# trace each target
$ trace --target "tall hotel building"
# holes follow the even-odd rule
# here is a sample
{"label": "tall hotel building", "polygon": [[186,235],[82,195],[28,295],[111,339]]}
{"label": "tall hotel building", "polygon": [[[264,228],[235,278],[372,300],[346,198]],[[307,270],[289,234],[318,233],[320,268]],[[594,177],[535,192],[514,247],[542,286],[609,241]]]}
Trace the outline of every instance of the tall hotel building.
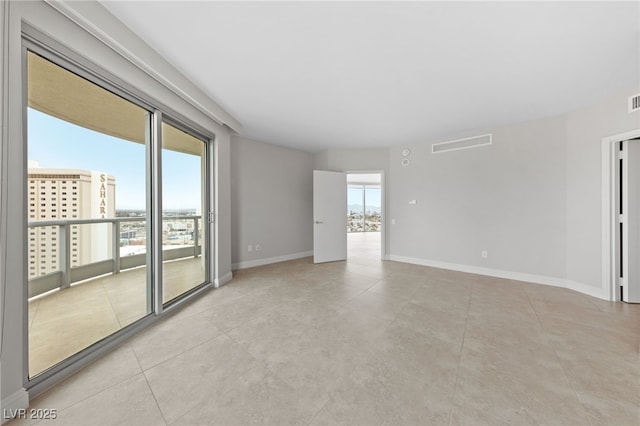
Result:
{"label": "tall hotel building", "polygon": [[[28,219],[30,225],[39,221],[61,221],[78,219],[115,218],[115,177],[100,172],[74,169],[60,169],[28,168],[28,192],[29,196]],[[111,239],[111,224],[71,224],[70,229],[70,262],[72,268],[94,262],[111,258],[112,243]],[[60,270],[61,249],[60,240],[61,226],[29,226],[29,260],[28,269],[30,278],[48,274]]]}

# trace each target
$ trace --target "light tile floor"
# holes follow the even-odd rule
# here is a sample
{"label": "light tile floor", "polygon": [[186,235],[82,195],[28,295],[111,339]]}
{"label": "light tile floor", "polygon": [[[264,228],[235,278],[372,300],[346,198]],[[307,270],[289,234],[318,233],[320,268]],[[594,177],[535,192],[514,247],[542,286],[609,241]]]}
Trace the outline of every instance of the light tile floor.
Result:
{"label": "light tile floor", "polygon": [[90,425],[304,424],[517,425],[638,425],[640,421],[640,306],[610,303],[564,289],[380,260],[373,248],[373,256],[358,256],[350,244],[349,261],[315,265],[307,258],[235,272],[232,283],[207,293],[182,310],[135,337],[121,347],[31,402],[31,408],[57,408],[58,418],[47,423]]}
{"label": "light tile floor", "polygon": [[[29,365],[31,377],[35,375],[143,317],[147,314],[147,284],[145,268],[137,268],[124,271],[118,274],[107,275],[69,287],[71,288],[34,298],[29,303]],[[168,301],[204,282],[204,274],[201,258],[189,258],[163,263],[164,300]]]}

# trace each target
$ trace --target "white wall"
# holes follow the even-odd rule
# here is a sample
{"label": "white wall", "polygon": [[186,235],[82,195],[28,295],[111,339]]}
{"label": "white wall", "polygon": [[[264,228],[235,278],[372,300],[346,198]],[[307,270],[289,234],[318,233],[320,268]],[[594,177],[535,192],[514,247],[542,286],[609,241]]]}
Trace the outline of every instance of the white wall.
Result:
{"label": "white wall", "polygon": [[[493,145],[436,154],[431,154],[431,144],[441,141],[394,147],[390,151],[388,214],[389,232],[392,258],[402,258],[427,263],[431,262],[535,275],[545,277],[563,277],[565,262],[565,191],[565,125],[562,116],[493,130]],[[411,151],[409,166],[401,166],[401,150],[407,146]],[[488,258],[482,259],[481,252],[487,250]],[[418,204],[410,205],[409,200],[416,200]]]}
{"label": "white wall", "polygon": [[214,278],[220,286],[232,279],[232,243],[231,228],[233,224],[231,206],[231,135],[227,132],[218,132],[216,139],[216,150],[215,154],[216,170],[216,194],[215,192],[217,209],[216,216],[216,245],[215,249],[216,263],[216,273]]}
{"label": "white wall", "polygon": [[386,170],[388,166],[388,149],[384,148],[382,149],[331,149],[315,154],[314,159],[315,168],[318,170],[337,171],[369,171]]}
{"label": "white wall", "polygon": [[[596,297],[607,298],[608,292],[602,280],[602,240],[601,147],[603,138],[640,128],[640,112],[627,113],[627,98],[640,90],[632,89],[564,115],[491,130],[494,143],[490,146],[434,155],[430,153],[430,145],[439,141],[390,148],[388,183],[388,251],[391,259],[420,263],[568,287]],[[401,150],[405,147],[411,148],[410,166],[400,166]],[[489,257],[483,260],[480,253],[488,250]],[[418,201],[413,207],[407,203],[412,198]]]}
{"label": "white wall", "polygon": [[[276,261],[311,255],[313,248],[313,180],[314,156],[309,153],[233,136],[231,143],[231,214],[234,219],[231,226],[232,250],[232,262],[235,268],[243,268]],[[255,251],[255,244],[260,244],[261,250]],[[252,245],[254,251],[248,252],[248,245]]]}
{"label": "white wall", "polygon": [[602,267],[601,206],[602,202],[601,185],[601,147],[603,138],[633,130],[640,129],[640,111],[629,113],[627,107],[627,97],[640,91],[637,87],[603,100],[597,103],[567,114],[567,130],[566,141],[567,163],[566,177],[567,183],[567,254],[566,279],[585,286],[581,290],[604,298],[607,294],[598,294],[602,287]]}

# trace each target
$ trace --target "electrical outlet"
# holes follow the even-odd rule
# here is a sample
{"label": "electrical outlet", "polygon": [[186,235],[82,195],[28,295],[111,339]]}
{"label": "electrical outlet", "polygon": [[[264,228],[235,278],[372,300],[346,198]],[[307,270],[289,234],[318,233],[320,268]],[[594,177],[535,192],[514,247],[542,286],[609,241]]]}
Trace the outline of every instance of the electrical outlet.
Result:
{"label": "electrical outlet", "polygon": [[481,254],[481,255],[483,259],[487,259],[488,257],[488,251],[484,250],[486,251],[482,251]]}
{"label": "electrical outlet", "polygon": [[255,251],[260,251],[261,249],[261,248],[260,244],[256,244],[255,247]]}
{"label": "electrical outlet", "polygon": [[251,244],[247,246],[249,247],[247,248],[248,252],[252,252],[253,251],[253,247]]}

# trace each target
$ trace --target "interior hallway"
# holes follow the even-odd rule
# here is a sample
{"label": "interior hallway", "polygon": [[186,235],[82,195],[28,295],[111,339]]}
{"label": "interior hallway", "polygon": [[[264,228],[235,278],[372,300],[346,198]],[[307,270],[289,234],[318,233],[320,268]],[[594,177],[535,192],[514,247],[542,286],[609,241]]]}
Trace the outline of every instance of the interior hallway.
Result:
{"label": "interior hallway", "polygon": [[230,424],[472,424],[637,425],[640,418],[640,367],[637,359],[640,340],[640,306],[606,302],[564,289],[374,259],[350,257],[348,261],[316,265],[308,258],[238,271],[230,284],[211,291],[48,392],[34,399],[30,408],[57,408],[59,419],[40,423],[153,425]]}

